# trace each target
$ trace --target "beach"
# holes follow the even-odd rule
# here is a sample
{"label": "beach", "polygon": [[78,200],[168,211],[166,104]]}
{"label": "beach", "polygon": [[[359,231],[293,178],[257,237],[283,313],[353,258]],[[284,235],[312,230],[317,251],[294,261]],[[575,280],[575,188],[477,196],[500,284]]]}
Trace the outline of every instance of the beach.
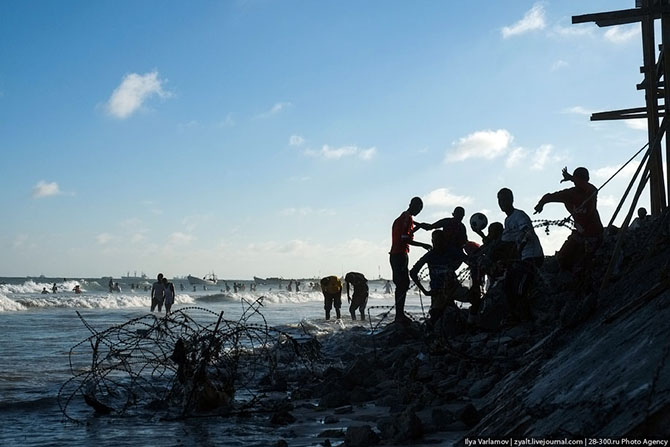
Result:
{"label": "beach", "polygon": [[[72,376],[69,366],[68,356],[70,349],[91,334],[77,315],[78,311],[88,324],[100,331],[148,313],[150,301],[149,292],[130,290],[130,284],[120,283],[122,293],[109,293],[103,280],[94,278],[71,280],[51,278],[0,278],[0,312],[0,324],[3,328],[2,369],[0,376],[0,413],[5,424],[0,433],[0,445],[63,445],[84,446],[93,445],[110,446],[131,444],[192,445],[270,445],[285,434],[293,436],[292,445],[319,445],[316,435],[324,429],[324,413],[306,407],[298,410],[302,422],[285,430],[267,424],[268,417],[254,418],[200,418],[166,422],[159,419],[96,417],[92,409],[78,402],[87,417],[82,425],[65,419],[57,401],[58,389]],[[205,321],[215,319],[208,310],[216,314],[223,311],[226,318],[237,319],[250,302],[264,295],[262,312],[269,324],[297,334],[306,328],[312,333],[321,337],[355,328],[367,333],[369,325],[360,321],[352,322],[343,302],[343,320],[326,322],[323,315],[323,297],[320,292],[290,292],[267,285],[259,285],[256,292],[224,293],[220,287],[178,292],[173,310],[186,309],[193,318]],[[387,306],[392,304],[392,295],[383,295],[383,283],[372,282],[369,306]],[[421,306],[417,295],[411,295],[408,309],[421,314]],[[54,281],[59,288],[58,294],[40,294],[43,287],[50,289]],[[79,296],[69,290],[79,283],[84,291]],[[337,427],[346,429],[346,416]],[[373,315],[381,313],[386,309],[371,309]]]}

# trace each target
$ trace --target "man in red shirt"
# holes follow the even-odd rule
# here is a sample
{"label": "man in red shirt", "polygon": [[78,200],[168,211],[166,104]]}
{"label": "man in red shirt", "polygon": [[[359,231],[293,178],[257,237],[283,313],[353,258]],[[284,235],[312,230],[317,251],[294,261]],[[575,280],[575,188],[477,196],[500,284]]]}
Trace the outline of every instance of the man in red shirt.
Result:
{"label": "man in red shirt", "polygon": [[429,250],[432,248],[429,244],[413,241],[414,224],[413,217],[419,214],[423,207],[423,203],[420,197],[413,197],[407,210],[402,213],[393,223],[392,230],[392,246],[390,252],[390,262],[393,274],[393,281],[396,287],[395,294],[395,300],[396,314],[395,321],[399,323],[407,323],[409,319],[404,313],[404,307],[406,298],[406,294],[409,289],[410,283],[408,263],[409,245],[419,246]]}
{"label": "man in red shirt", "polygon": [[577,167],[571,176],[565,167],[562,172],[564,178],[560,182],[569,181],[574,183],[574,187],[547,194],[542,197],[535,208],[536,213],[540,213],[546,203],[562,203],[573,218],[576,228],[568,238],[557,254],[557,259],[562,270],[573,272],[580,270],[587,270],[596,251],[601,244],[604,230],[597,208],[597,188],[589,182],[589,171],[583,167]]}

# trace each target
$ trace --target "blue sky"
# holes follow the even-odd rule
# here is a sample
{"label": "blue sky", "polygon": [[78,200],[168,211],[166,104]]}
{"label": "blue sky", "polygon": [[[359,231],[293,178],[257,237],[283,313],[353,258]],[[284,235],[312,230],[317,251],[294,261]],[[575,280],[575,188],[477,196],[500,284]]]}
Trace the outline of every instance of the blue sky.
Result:
{"label": "blue sky", "polygon": [[[366,1],[289,1],[251,0],[222,2],[73,2],[1,2],[0,7],[0,206],[4,210],[0,225],[0,275],[117,276],[130,270],[177,275],[215,273],[226,278],[313,276],[357,270],[371,277],[389,276],[390,225],[416,194],[427,203],[418,221],[448,216],[455,205],[464,205],[467,216],[484,209],[490,221],[503,220],[494,197],[501,186],[513,188],[517,206],[529,212],[542,194],[561,188],[561,167],[587,166],[597,187],[647,141],[644,125],[624,122],[589,123],[589,112],[643,105],[643,94],[635,89],[642,60],[639,25],[599,29],[593,24],[571,25],[571,15],[634,7],[633,1]],[[628,181],[622,175],[600,192],[600,211],[607,221]],[[557,249],[567,234],[557,231],[541,236],[547,254]],[[541,218],[563,218],[563,207],[547,206]],[[414,249],[410,261],[418,259],[422,250]]]}

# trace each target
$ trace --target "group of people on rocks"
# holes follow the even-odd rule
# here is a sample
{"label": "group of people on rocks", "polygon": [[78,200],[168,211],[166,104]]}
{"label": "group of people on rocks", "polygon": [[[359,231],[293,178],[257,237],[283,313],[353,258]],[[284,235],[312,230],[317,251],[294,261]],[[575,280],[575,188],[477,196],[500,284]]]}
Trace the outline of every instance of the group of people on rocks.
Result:
{"label": "group of people on rocks", "polygon": [[[434,324],[448,307],[455,308],[454,298],[471,303],[470,314],[474,321],[480,308],[481,290],[487,276],[490,283],[500,283],[513,317],[523,321],[530,318],[529,290],[532,286],[536,270],[544,261],[543,249],[527,213],[514,207],[514,194],[509,188],[501,188],[497,195],[499,207],[506,215],[504,223],[492,222],[485,235],[482,228],[472,228],[482,239],[482,245],[468,240],[466,229],[462,222],[466,211],[461,207],[456,207],[452,216],[431,224],[415,222],[413,218],[421,212],[424,203],[418,196],[411,199],[409,206],[393,223],[390,261],[395,287],[395,322],[406,325],[410,321],[404,311],[407,291],[410,287],[410,277],[424,294],[431,297],[429,324]],[[556,255],[561,270],[572,273],[579,282],[583,294],[591,292],[591,264],[595,253],[602,242],[604,229],[597,209],[597,188],[589,182],[589,171],[579,166],[571,175],[564,167],[561,182],[573,182],[573,187],[543,195],[535,207],[535,213],[541,213],[545,205],[551,203],[562,203],[573,219],[575,228]],[[471,287],[463,291],[455,272],[464,262],[469,267],[472,279]],[[410,269],[408,254],[412,245],[428,250]],[[432,230],[431,245],[414,240],[417,230]],[[425,288],[418,275],[424,265],[428,266],[430,290]]]}
{"label": "group of people on rocks", "polygon": [[[392,223],[392,243],[389,256],[395,290],[395,322],[404,325],[410,321],[404,310],[411,279],[422,293],[431,297],[428,325],[433,326],[448,308],[456,308],[455,301],[470,302],[470,323],[476,322],[482,300],[482,290],[486,284],[503,291],[512,319],[527,321],[532,317],[529,294],[534,282],[537,270],[544,263],[544,251],[528,214],[514,206],[514,193],[508,188],[501,188],[497,194],[498,205],[506,216],[504,222],[491,222],[484,234],[485,221],[481,228],[472,225],[472,230],[482,238],[481,244],[469,240],[463,220],[465,216],[464,207],[456,207],[451,216],[429,223],[415,222],[414,218],[424,208],[420,197],[412,198],[407,209]],[[571,175],[564,167],[561,182],[573,182],[572,187],[543,195],[534,208],[536,214],[541,212],[548,203],[562,203],[571,216],[575,228],[555,256],[560,269],[573,275],[582,294],[592,293],[591,265],[596,251],[602,243],[604,230],[597,208],[597,188],[589,182],[589,171],[583,167],[577,167]],[[349,272],[342,279],[334,275],[324,277],[312,287],[317,290],[319,285],[324,297],[325,318],[329,321],[333,307],[337,318],[341,319],[342,293],[345,285],[352,320],[364,319],[369,293],[368,281],[361,272]],[[166,308],[166,315],[170,312],[175,297],[174,286],[160,273],[151,290],[151,310]],[[472,285],[466,289],[459,281],[456,272],[464,262],[469,267]],[[408,255],[411,245],[427,250],[410,269]],[[431,231],[431,245],[415,240],[414,235],[418,230]],[[419,276],[424,265],[428,268],[429,282],[427,289]],[[290,280],[286,290],[299,292],[299,281]],[[384,287],[386,294],[392,290],[388,280]],[[235,292],[245,286],[234,283]]]}

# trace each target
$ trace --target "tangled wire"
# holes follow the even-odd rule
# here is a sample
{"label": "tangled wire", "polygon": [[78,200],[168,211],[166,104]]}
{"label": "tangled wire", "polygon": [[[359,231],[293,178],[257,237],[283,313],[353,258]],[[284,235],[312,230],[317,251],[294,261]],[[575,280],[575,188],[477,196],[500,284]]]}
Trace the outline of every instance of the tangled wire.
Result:
{"label": "tangled wire", "polygon": [[[79,423],[90,414],[90,408],[72,405],[80,398],[98,414],[128,415],[157,414],[166,419],[191,417],[198,415],[219,415],[248,410],[259,403],[258,385],[264,381],[271,381],[278,371],[285,373],[291,369],[310,372],[319,356],[319,342],[311,337],[297,337],[269,326],[259,310],[263,301],[262,296],[253,302],[247,302],[247,308],[238,321],[230,321],[206,309],[193,307],[180,309],[166,316],[145,315],[100,332],[91,327],[78,312],[79,317],[92,335],[74,346],[69,353],[70,370],[73,376],[59,389],[58,402],[65,418]],[[192,311],[200,311],[218,319],[201,324],[188,314]],[[256,323],[249,322],[252,316],[261,321]]]}

